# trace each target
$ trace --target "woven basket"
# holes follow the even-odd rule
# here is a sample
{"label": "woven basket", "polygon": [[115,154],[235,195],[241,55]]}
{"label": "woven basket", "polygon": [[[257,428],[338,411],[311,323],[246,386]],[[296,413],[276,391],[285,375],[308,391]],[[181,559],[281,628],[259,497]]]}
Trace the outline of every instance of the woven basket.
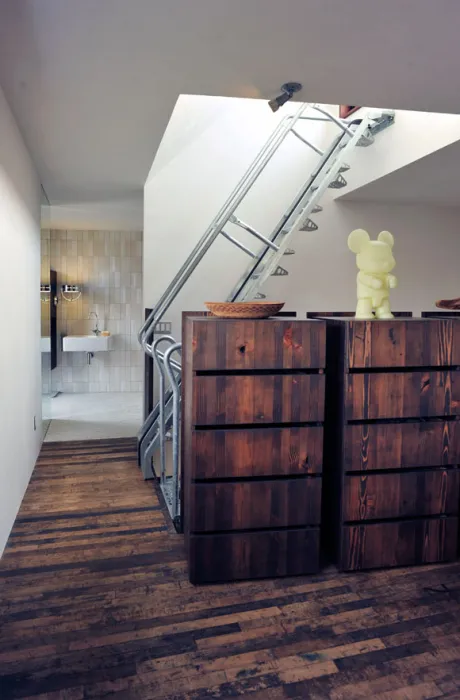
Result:
{"label": "woven basket", "polygon": [[206,306],[212,315],[222,318],[257,319],[267,318],[276,314],[284,307],[284,302],[262,302],[250,301],[248,302],[205,302]]}

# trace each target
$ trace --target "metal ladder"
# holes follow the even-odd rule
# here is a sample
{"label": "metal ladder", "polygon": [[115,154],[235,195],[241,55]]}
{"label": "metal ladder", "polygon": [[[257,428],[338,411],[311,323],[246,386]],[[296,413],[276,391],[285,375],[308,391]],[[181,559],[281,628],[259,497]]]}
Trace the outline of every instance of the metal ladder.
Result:
{"label": "metal ladder", "polygon": [[[295,253],[287,245],[296,231],[315,231],[319,227],[309,216],[322,211],[319,201],[327,188],[339,189],[348,185],[342,174],[349,169],[345,159],[356,146],[368,146],[373,143],[375,134],[393,123],[395,113],[387,112],[350,121],[337,118],[317,104],[302,104],[295,113],[282,119],[225,203],[157,303],[139,331],[138,338],[146,354],[153,357],[159,378],[159,401],[144,423],[138,435],[138,448],[139,462],[145,479],[155,478],[152,463],[153,454],[159,447],[160,453],[159,481],[166,504],[176,529],[180,529],[180,466],[179,462],[181,361],[173,359],[174,353],[180,353],[181,345],[171,336],[162,336],[153,341],[157,326],[185,284],[215,240],[221,235],[251,258],[247,268],[228,297],[227,301],[240,301],[252,298],[265,298],[258,290],[270,276],[283,276],[289,273],[279,264],[282,257]],[[318,155],[317,165],[269,236],[265,236],[237,215],[237,210],[271,159],[290,133]],[[325,152],[299,132],[297,128],[303,120],[325,121],[335,125],[338,131]],[[230,223],[245,230],[262,245],[255,252],[226,231],[224,227]],[[166,474],[166,443],[172,437],[172,474]],[[164,342],[170,346],[164,351],[159,348]],[[171,386],[166,390],[166,377]]]}

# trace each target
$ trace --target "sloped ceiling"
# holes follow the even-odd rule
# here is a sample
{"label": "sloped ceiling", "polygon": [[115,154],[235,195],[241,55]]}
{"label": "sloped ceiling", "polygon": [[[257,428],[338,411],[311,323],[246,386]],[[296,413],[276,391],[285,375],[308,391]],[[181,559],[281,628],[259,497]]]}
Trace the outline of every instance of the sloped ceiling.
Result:
{"label": "sloped ceiling", "polygon": [[460,24],[460,3],[455,0],[386,0],[378,3],[363,0],[159,0],[0,0],[0,81],[31,151],[51,203],[116,199],[140,192],[176,101],[180,93],[272,98],[285,80],[299,80],[305,87],[298,99],[326,103],[348,103],[407,109],[460,112],[460,73],[458,69],[458,28]]}

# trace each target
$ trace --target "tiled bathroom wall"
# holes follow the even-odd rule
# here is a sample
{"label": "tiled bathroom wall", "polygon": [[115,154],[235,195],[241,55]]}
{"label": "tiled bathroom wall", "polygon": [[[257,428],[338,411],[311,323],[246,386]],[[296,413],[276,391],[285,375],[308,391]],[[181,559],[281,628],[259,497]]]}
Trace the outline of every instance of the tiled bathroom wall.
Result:
{"label": "tiled bathroom wall", "polygon": [[[43,230],[42,237],[49,242],[50,266],[57,271],[59,293],[58,316],[59,349],[57,366],[51,373],[51,390],[71,393],[90,392],[142,392],[143,366],[143,354],[139,346],[136,335],[143,318],[142,295],[142,232],[124,232]],[[98,313],[100,330],[109,330],[112,337],[112,350],[105,352],[95,353],[88,365],[86,353],[62,352],[60,335],[89,334],[95,326],[95,318],[88,319],[91,311]],[[63,284],[79,284],[82,289],[82,296],[75,302],[64,301],[59,290]]]}

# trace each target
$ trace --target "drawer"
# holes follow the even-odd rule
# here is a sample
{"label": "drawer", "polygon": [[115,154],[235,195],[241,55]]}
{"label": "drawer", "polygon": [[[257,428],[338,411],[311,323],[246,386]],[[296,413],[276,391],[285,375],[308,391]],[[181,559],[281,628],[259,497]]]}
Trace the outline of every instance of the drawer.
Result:
{"label": "drawer", "polygon": [[455,319],[416,319],[412,320],[393,320],[373,322],[365,321],[353,321],[349,323],[348,346],[348,363],[350,368],[383,367],[428,367],[460,365],[460,321]]}
{"label": "drawer", "polygon": [[318,572],[319,565],[319,528],[314,528],[211,535],[191,535],[189,542],[189,574],[191,583],[199,583],[298,575]]}
{"label": "drawer", "polygon": [[363,473],[359,475],[345,477],[342,508],[342,519],[348,521],[357,521],[390,518],[452,514],[458,514],[459,504],[459,470],[439,470],[381,474]]}
{"label": "drawer", "polygon": [[319,422],[323,420],[324,410],[324,392],[325,378],[324,374],[296,374],[292,375],[248,375],[196,376],[193,380],[193,423],[200,426],[211,425],[265,423]]}
{"label": "drawer", "polygon": [[342,570],[355,570],[399,566],[407,566],[455,560],[457,556],[458,518],[447,518],[412,520],[396,522],[344,526],[342,533],[342,545],[341,566]]}
{"label": "drawer", "polygon": [[207,318],[202,320],[194,319],[191,342],[193,350],[192,364],[195,371],[204,370],[223,370],[252,369],[263,370],[284,368],[282,369],[325,368],[325,323],[318,321],[292,321],[269,319],[265,320],[221,319]]}
{"label": "drawer", "polygon": [[190,512],[190,531],[202,532],[316,525],[320,524],[321,510],[321,477],[304,477],[300,479],[277,479],[247,482],[200,483],[191,485]]}
{"label": "drawer", "polygon": [[406,467],[423,467],[435,465],[451,465],[460,464],[460,421],[421,421],[423,422],[379,424],[349,425],[345,427],[344,444],[344,463],[346,471],[386,469],[397,469]]}
{"label": "drawer", "polygon": [[323,428],[319,426],[306,426],[298,428],[272,428],[217,430],[197,430],[192,433],[192,478],[204,479],[280,475],[294,475],[322,473]]}
{"label": "drawer", "polygon": [[363,373],[347,375],[346,416],[348,420],[430,417],[460,415],[460,386],[459,371],[438,371],[433,372]]}

